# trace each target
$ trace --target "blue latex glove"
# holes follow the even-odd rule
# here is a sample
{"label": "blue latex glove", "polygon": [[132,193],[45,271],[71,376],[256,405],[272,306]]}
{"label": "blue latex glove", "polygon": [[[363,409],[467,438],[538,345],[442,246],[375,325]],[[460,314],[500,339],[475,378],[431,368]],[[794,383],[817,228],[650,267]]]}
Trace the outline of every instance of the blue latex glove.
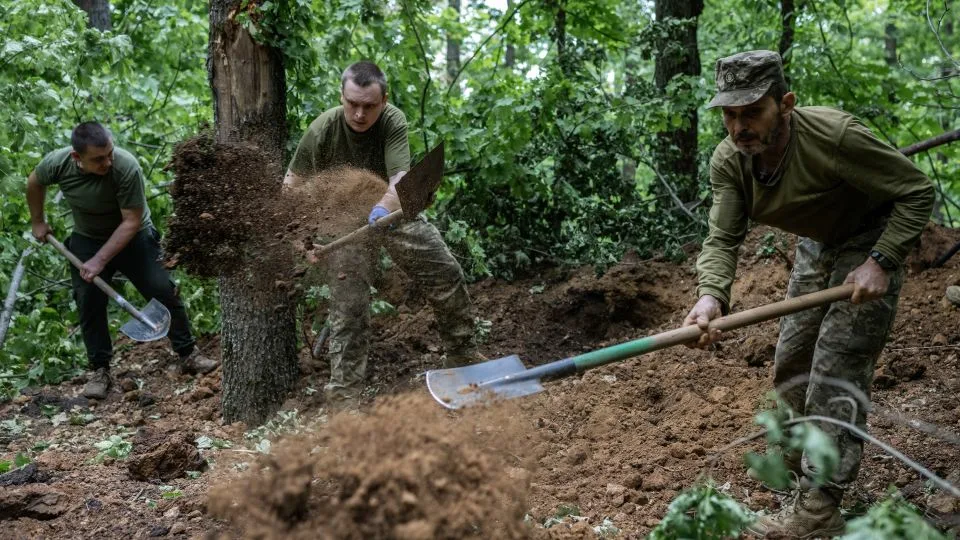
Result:
{"label": "blue latex glove", "polygon": [[[368,223],[371,227],[378,228],[376,221],[390,214],[390,212],[384,207],[380,205],[377,205],[372,208],[368,218]],[[394,229],[394,225],[390,225],[390,229]]]}

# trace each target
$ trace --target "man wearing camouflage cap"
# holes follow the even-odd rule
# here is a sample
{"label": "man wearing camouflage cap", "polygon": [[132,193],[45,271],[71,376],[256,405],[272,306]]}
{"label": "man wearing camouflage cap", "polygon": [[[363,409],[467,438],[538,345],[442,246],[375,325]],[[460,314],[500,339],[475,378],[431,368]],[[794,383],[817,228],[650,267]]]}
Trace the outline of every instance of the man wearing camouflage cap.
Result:
{"label": "man wearing camouflage cap", "polygon": [[[707,331],[709,321],[729,311],[738,250],[745,237],[749,219],[799,235],[787,296],[794,297],[845,283],[856,285],[852,299],[782,318],[773,372],[776,386],[803,374],[811,376],[810,382],[783,391],[781,396],[798,414],[831,416],[849,420],[854,413],[857,426],[866,429],[865,406],[852,407],[849,393],[816,379],[822,376],[845,379],[869,395],[875,364],[892,326],[903,277],[903,261],[928,221],[934,202],[934,189],[928,178],[894,148],[878,140],[866,127],[848,113],[824,107],[796,107],[796,95],[788,91],[779,54],[769,51],[748,51],[718,60],[716,67],[717,94],[708,107],[721,107],[728,136],[713,152],[710,171],[714,202],[709,215],[709,232],[697,262],[699,300],[683,322],[706,330],[698,344],[702,348],[721,338],[718,330]],[[840,462],[826,486],[814,487],[808,461],[799,455],[784,455],[788,467],[798,475],[799,496],[791,507],[754,525],[757,534],[775,533],[801,537],[841,534],[845,524],[838,510],[844,491],[858,476],[863,441],[841,428],[826,424],[821,426],[840,451]]]}

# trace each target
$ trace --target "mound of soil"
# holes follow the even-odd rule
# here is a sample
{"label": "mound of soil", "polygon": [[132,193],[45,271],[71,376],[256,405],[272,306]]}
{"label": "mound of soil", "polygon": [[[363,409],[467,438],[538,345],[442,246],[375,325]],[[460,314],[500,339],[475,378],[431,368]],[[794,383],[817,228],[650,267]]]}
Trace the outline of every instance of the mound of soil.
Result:
{"label": "mound of soil", "polygon": [[385,398],[366,415],[345,414],[334,417],[320,434],[290,442],[264,458],[261,469],[211,494],[209,508],[216,514],[229,518],[248,536],[272,538],[388,538],[411,539],[454,538],[521,538],[529,532],[522,522],[533,462],[518,460],[517,455],[535,439],[517,419],[516,410],[509,406],[495,407],[462,415],[451,415],[423,394]]}

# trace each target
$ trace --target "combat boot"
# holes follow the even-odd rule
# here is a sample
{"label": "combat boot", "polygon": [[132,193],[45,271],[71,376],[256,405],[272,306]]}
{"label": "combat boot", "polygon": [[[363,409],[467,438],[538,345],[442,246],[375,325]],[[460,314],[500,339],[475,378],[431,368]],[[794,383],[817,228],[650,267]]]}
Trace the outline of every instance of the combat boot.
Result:
{"label": "combat boot", "polygon": [[759,536],[773,535],[777,537],[796,538],[833,537],[843,534],[845,530],[845,522],[839,511],[839,499],[822,489],[816,488],[806,490],[800,489],[794,503],[774,515],[762,517],[747,529],[748,531]]}
{"label": "combat boot", "polygon": [[82,391],[82,396],[93,399],[102,400],[106,398],[112,383],[108,368],[100,368],[93,372],[89,377]]}
{"label": "combat boot", "polygon": [[209,358],[201,354],[198,348],[194,348],[190,354],[181,358],[181,368],[184,373],[191,374],[206,374],[214,370],[219,365],[218,361]]}

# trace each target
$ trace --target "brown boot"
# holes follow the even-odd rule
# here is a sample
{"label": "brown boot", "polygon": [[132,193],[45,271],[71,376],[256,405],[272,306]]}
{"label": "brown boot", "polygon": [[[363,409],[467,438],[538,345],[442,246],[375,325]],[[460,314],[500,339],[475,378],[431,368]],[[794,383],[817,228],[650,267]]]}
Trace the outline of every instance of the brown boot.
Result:
{"label": "brown boot", "polygon": [[822,489],[800,490],[794,503],[777,514],[763,517],[749,527],[748,531],[759,536],[773,535],[777,537],[796,538],[831,537],[843,534],[845,530],[845,522],[839,511],[839,500]]}
{"label": "brown boot", "polygon": [[219,365],[218,361],[209,358],[201,354],[198,348],[194,348],[192,352],[185,357],[181,357],[181,366],[184,373],[193,374],[206,374],[214,370]]}
{"label": "brown boot", "polygon": [[87,382],[84,387],[82,392],[82,396],[89,398],[101,400],[106,399],[112,383],[108,368],[99,368],[89,376]]}

